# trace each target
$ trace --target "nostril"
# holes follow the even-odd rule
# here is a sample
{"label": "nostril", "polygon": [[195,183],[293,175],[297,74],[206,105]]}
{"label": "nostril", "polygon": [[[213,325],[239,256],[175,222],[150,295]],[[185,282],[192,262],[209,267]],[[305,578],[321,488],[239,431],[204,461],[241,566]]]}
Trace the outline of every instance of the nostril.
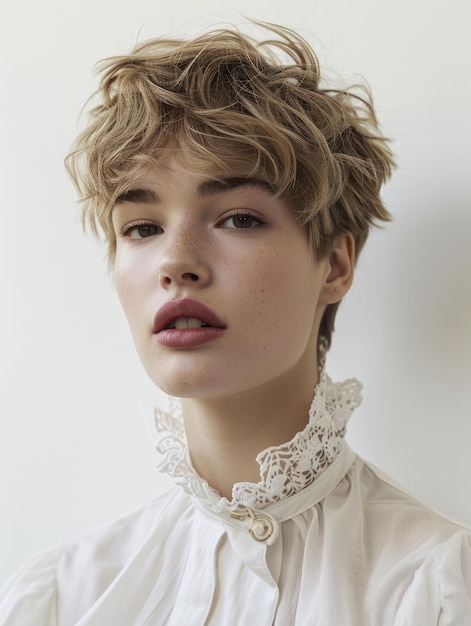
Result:
{"label": "nostril", "polygon": [[177,268],[163,268],[159,270],[159,279],[162,285],[168,287],[174,283],[183,283],[187,282],[196,283],[202,283],[202,275],[198,272],[199,273],[189,272],[185,272],[181,271]]}
{"label": "nostril", "polygon": [[197,275],[193,273],[184,273],[182,276],[183,279],[193,281],[191,282],[195,282],[199,280],[198,275]]}

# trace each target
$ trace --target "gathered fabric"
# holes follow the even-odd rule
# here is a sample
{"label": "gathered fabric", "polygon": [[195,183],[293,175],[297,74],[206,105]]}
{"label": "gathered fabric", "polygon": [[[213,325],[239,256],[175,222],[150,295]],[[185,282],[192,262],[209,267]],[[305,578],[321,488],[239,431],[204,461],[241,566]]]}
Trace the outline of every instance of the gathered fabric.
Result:
{"label": "gathered fabric", "polygon": [[305,428],[294,436],[292,440],[282,445],[269,447],[258,454],[256,460],[260,468],[260,483],[241,482],[234,485],[232,502],[220,497],[192,467],[187,444],[180,403],[174,399],[170,399],[170,410],[155,409],[156,430],[160,434],[156,449],[164,456],[158,468],[168,474],[189,493],[209,508],[217,512],[227,511],[237,507],[262,508],[285,499],[309,486],[336,458],[343,446],[347,422],[353,412],[362,402],[361,385],[355,378],[335,385],[326,374],[322,372],[319,383],[314,390],[314,398],[309,411],[309,419]]}
{"label": "gathered fabric", "polygon": [[192,467],[179,404],[173,401],[168,411],[157,410],[158,449],[162,456],[161,469],[174,477],[175,487],[145,506],[67,544],[44,551],[13,576],[0,593],[0,624],[7,626],[201,626],[205,625],[274,626],[469,626],[471,622],[471,531],[435,512],[393,484],[391,480],[353,452],[345,441],[346,422],[361,400],[361,385],[353,379],[337,384],[323,373],[317,386],[305,429],[284,445],[267,448],[258,455],[260,482],[234,484],[231,501],[220,497]]}

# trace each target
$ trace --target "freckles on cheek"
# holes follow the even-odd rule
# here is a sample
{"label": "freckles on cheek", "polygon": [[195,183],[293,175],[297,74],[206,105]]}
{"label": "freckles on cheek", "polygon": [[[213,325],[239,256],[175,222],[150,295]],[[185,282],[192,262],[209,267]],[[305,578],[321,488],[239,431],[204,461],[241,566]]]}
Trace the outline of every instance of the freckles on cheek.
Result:
{"label": "freckles on cheek", "polygon": [[247,269],[247,273],[253,281],[253,285],[259,285],[263,288],[269,289],[273,284],[277,282],[280,271],[283,271],[279,247],[274,244],[270,244],[263,248],[259,249],[257,254],[252,257],[250,265]]}

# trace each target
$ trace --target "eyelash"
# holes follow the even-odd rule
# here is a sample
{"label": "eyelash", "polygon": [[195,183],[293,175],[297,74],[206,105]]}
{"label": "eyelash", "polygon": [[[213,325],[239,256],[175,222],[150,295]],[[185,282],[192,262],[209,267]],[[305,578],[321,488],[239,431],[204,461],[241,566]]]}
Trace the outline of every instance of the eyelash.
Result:
{"label": "eyelash", "polygon": [[[242,210],[234,212],[230,215],[226,216],[218,223],[218,227],[222,227],[223,224],[229,220],[239,217],[245,217],[250,218],[256,222],[254,225],[246,228],[242,227],[241,228],[233,227],[229,229],[234,230],[250,230],[264,225],[268,222],[261,217],[248,210]],[[119,236],[123,238],[127,237],[132,238],[132,232],[133,230],[143,226],[162,230],[158,225],[148,221],[142,220],[143,221],[138,221],[127,224],[120,229]],[[157,232],[150,234],[146,237],[136,237],[136,239],[143,239],[160,234]]]}
{"label": "eyelash", "polygon": [[[254,213],[248,210],[239,210],[229,215],[224,217],[224,219],[219,222],[220,226],[229,220],[239,217],[247,217],[252,219],[257,223],[253,226],[246,228],[246,230],[251,230],[253,228],[257,228],[266,224],[266,220],[261,217],[261,216]],[[245,230],[244,228],[239,228],[233,227],[232,230]]]}
{"label": "eyelash", "polygon": [[[148,221],[142,220],[143,221],[138,221],[127,224],[119,230],[119,236],[123,238],[128,237],[132,239],[131,234],[133,230],[143,226],[151,227],[157,229],[161,228],[158,225]],[[144,240],[146,237],[139,237]],[[153,233],[154,235],[158,233]]]}

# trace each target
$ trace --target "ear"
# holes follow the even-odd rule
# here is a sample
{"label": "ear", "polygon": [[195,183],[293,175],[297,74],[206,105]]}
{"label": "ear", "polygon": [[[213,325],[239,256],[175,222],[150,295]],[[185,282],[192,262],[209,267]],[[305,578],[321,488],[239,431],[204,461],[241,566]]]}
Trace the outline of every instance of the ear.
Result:
{"label": "ear", "polygon": [[355,242],[352,233],[345,233],[337,237],[334,242],[328,260],[325,281],[320,296],[320,303],[327,305],[340,302],[348,291],[353,281],[355,261]]}

